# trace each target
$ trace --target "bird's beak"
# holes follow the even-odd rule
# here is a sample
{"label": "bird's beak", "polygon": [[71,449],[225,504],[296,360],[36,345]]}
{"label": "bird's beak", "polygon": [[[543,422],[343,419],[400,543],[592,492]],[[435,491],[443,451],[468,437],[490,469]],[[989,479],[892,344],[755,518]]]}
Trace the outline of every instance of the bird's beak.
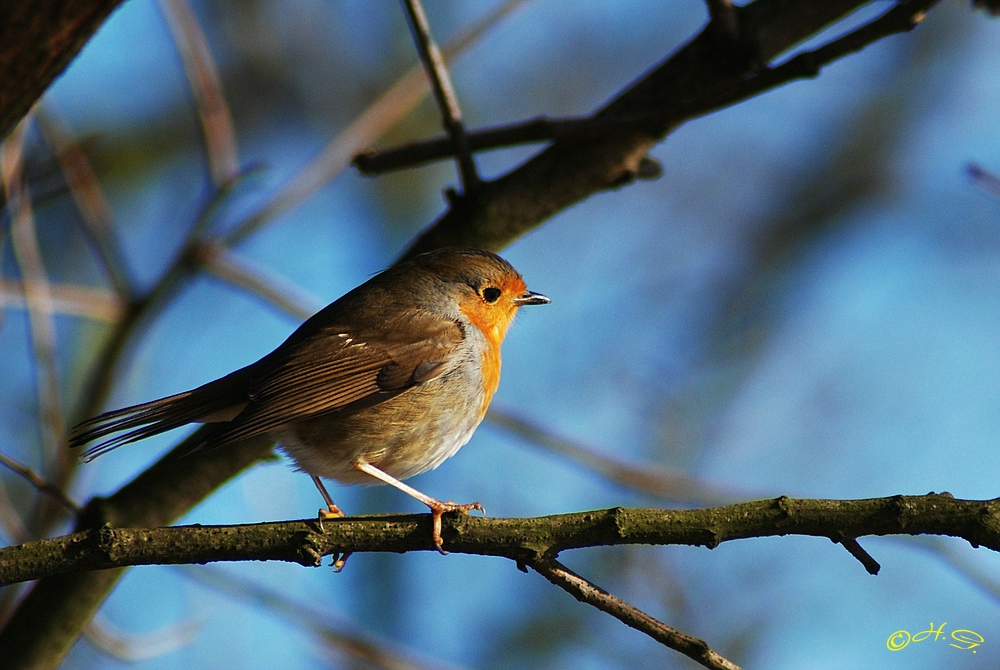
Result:
{"label": "bird's beak", "polygon": [[519,297],[514,299],[513,302],[516,306],[548,304],[552,301],[547,297],[541,294],[529,291],[528,291]]}

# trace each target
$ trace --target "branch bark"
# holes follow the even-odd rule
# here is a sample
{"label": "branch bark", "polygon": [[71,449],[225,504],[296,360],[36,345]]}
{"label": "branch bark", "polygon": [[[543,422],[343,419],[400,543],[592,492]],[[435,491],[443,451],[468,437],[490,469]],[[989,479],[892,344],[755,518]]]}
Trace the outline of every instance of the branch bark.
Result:
{"label": "branch bark", "polygon": [[[858,500],[837,500],[777,498],[702,509],[672,510],[649,508],[616,508],[532,518],[486,518],[456,514],[445,515],[444,542],[448,552],[508,558],[523,566],[551,560],[564,551],[590,547],[643,544],[715,547],[724,542],[740,539],[793,535],[825,537],[840,545],[867,536],[940,534],[964,539],[974,546],[1000,551],[1000,499],[982,501],[957,499],[946,493],[917,496],[897,496]],[[324,521],[322,530],[315,519],[227,526],[186,526],[155,528],[115,527],[109,523],[61,537],[0,549],[0,585],[80,572],[148,565],[171,565],[222,561],[277,560],[318,567],[322,557],[346,553],[379,552],[438,551],[431,539],[431,516],[425,514],[349,517]]]}

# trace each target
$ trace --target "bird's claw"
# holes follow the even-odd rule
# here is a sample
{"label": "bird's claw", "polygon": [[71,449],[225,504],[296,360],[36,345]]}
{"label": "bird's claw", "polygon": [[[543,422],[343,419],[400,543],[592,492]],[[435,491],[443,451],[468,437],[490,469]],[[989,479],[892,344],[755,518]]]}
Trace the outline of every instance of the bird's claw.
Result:
{"label": "bird's claw", "polygon": [[431,510],[433,526],[432,535],[432,539],[438,552],[443,555],[447,555],[449,553],[443,549],[442,526],[442,514],[449,512],[463,512],[467,514],[474,509],[479,511],[485,513],[483,506],[478,502],[466,504],[460,504],[453,501],[442,502],[434,500],[435,504],[428,504]]}

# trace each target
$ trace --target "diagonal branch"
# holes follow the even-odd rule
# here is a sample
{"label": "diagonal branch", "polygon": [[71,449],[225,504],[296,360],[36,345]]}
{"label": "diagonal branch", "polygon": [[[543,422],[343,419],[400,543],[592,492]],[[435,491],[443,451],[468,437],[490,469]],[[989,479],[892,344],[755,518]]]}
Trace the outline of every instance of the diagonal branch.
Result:
{"label": "diagonal branch", "polygon": [[660,621],[600,588],[570,570],[554,559],[541,559],[530,563],[531,567],[553,584],[563,589],[579,601],[593,606],[617,619],[626,625],[647,635],[667,647],[685,655],[707,668],[718,670],[741,670],[738,666],[714,651],[703,641],[680,631]]}
{"label": "diagonal branch", "polygon": [[239,175],[239,169],[235,133],[229,107],[224,95],[218,73],[204,34],[187,0],[160,0],[160,6],[182,59],[190,88],[195,99],[201,124],[210,176],[215,188],[221,188]]}

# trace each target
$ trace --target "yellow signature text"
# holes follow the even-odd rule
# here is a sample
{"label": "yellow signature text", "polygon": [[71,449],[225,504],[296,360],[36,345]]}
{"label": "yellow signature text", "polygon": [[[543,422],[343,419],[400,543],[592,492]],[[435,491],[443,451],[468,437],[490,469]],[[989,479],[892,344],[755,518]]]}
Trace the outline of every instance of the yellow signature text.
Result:
{"label": "yellow signature text", "polygon": [[917,643],[932,639],[932,641],[945,640],[954,640],[948,645],[963,650],[971,650],[975,654],[975,648],[983,644],[986,640],[979,634],[969,629],[958,629],[951,631],[950,636],[946,636],[945,629],[947,622],[943,622],[936,628],[932,621],[927,629],[911,635],[907,630],[899,630],[891,634],[886,641],[887,648],[891,651],[900,651],[905,648],[911,643]]}

